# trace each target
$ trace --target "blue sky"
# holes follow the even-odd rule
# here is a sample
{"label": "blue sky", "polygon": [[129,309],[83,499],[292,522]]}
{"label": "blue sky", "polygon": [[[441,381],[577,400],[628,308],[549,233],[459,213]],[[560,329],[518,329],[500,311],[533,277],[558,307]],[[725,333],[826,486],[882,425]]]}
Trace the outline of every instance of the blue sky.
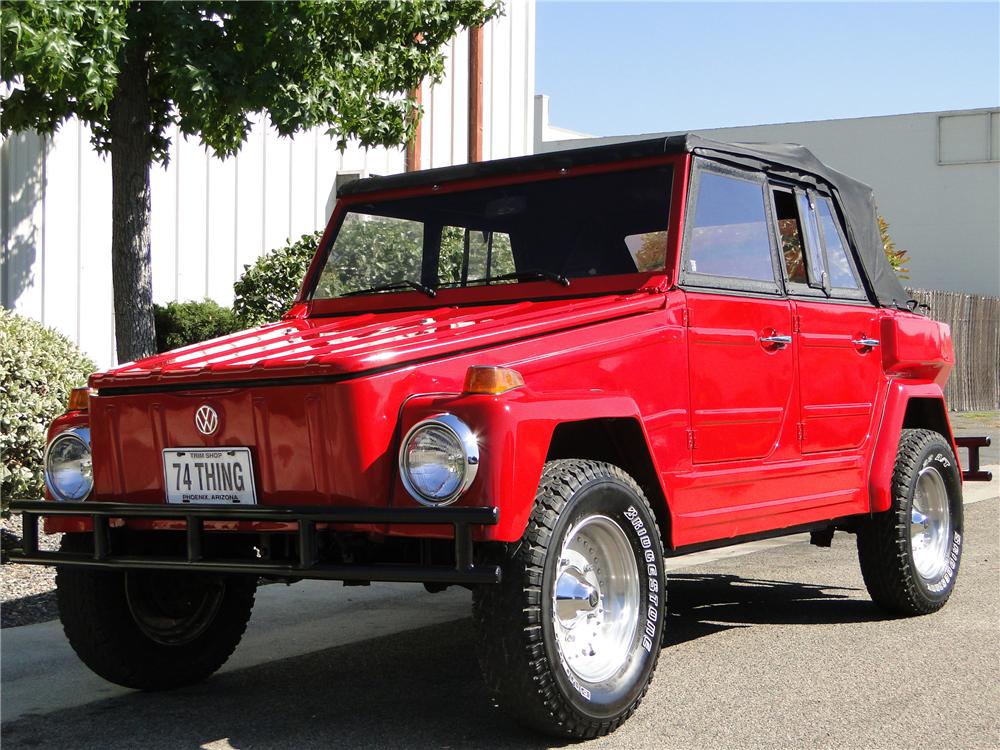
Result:
{"label": "blue sky", "polygon": [[634,133],[995,106],[1000,102],[1000,2],[968,3],[752,3],[572,2],[537,0],[536,92],[550,95],[551,124],[596,135]]}

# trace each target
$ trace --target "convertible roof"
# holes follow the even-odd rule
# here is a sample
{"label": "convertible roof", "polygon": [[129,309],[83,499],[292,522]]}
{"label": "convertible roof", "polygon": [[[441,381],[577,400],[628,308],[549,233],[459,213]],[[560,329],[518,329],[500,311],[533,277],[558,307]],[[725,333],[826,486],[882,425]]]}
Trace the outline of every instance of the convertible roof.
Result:
{"label": "convertible roof", "polygon": [[451,182],[516,175],[596,164],[611,163],[661,155],[689,153],[713,157],[763,171],[776,176],[825,185],[831,190],[846,220],[848,235],[858,261],[880,305],[906,309],[908,297],[885,256],[879,232],[873,191],[870,187],[823,164],[804,146],[793,144],[723,143],[692,134],[678,135],[567,150],[356,180],[339,188],[338,197],[367,194],[385,190],[433,185]]}

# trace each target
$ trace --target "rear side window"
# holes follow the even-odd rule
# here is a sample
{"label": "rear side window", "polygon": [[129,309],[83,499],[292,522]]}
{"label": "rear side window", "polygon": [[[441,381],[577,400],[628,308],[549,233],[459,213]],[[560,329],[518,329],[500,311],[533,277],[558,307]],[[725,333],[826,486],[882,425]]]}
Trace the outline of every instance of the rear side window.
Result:
{"label": "rear side window", "polygon": [[825,245],[827,260],[827,270],[831,286],[836,289],[844,289],[855,290],[859,289],[858,283],[852,269],[842,237],[828,198],[822,197],[817,201],[817,211]]}
{"label": "rear side window", "polygon": [[700,174],[694,219],[689,236],[689,245],[684,269],[686,273],[730,278],[754,282],[775,282],[763,184],[710,171],[704,171]]}
{"label": "rear side window", "polygon": [[798,212],[793,194],[790,190],[780,189],[774,189],[774,200],[781,252],[785,268],[785,277],[790,283],[801,284],[807,284],[808,280],[805,259],[804,241]]}
{"label": "rear side window", "polygon": [[804,223],[807,260],[807,268],[810,285],[820,289],[824,287],[825,264],[823,258],[818,226],[815,213],[806,194],[798,191],[797,200],[799,211]]}

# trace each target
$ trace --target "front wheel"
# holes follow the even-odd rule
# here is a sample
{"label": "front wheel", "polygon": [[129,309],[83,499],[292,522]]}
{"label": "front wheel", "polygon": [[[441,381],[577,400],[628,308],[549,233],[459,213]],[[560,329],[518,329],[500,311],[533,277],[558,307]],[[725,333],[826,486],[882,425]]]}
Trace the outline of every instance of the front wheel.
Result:
{"label": "front wheel", "polygon": [[529,524],[520,543],[505,545],[501,559],[502,583],[479,588],[474,595],[474,616],[477,627],[481,667],[496,704],[523,723],[555,736],[586,738],[610,733],[635,711],[647,689],[659,656],[665,612],[665,582],[662,546],[654,515],[639,486],[622,470],[610,464],[580,460],[556,460],[545,465]]}
{"label": "front wheel", "polygon": [[862,574],[873,601],[888,612],[900,615],[930,614],[944,606],[954,588],[962,552],[964,534],[961,484],[958,466],[949,442],[940,433],[919,429],[905,429],[901,434],[893,476],[891,509],[868,518],[858,531],[857,541]]}
{"label": "front wheel", "polygon": [[[176,571],[109,571],[57,566],[56,584],[58,608],[63,628],[74,651],[89,668],[104,679],[133,689],[160,690],[193,684],[206,678],[223,665],[240,641],[251,614],[256,588],[256,576],[222,575]],[[62,540],[63,549],[75,552],[89,551],[89,538],[68,533]]]}

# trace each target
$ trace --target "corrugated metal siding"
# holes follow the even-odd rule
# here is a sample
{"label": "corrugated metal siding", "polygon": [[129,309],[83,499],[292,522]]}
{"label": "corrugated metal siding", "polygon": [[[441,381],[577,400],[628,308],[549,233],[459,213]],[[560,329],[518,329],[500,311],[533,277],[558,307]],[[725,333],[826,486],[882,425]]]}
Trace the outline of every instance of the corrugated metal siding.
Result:
{"label": "corrugated metal siding", "polygon": [[[404,170],[403,149],[363,149],[352,143],[342,155],[320,128],[282,140],[262,122],[256,124],[238,156],[224,161],[212,158],[198,142],[173,133],[170,165],[153,168],[151,236],[155,301],[215,299],[228,305],[232,300],[232,285],[246,265],[267,251],[324,225],[333,207],[336,175],[344,173],[388,174]],[[50,139],[28,134],[13,135],[0,145],[3,250],[0,285],[4,307],[35,318],[69,336],[103,368],[115,363],[110,245],[111,225],[110,162],[91,150],[89,129],[73,119]],[[495,159],[532,152],[532,102],[534,82],[534,0],[506,3],[506,15],[486,26],[484,63],[484,156]],[[436,86],[423,85],[422,169],[465,162],[468,148],[468,34],[462,33],[447,46],[446,78]]]}

